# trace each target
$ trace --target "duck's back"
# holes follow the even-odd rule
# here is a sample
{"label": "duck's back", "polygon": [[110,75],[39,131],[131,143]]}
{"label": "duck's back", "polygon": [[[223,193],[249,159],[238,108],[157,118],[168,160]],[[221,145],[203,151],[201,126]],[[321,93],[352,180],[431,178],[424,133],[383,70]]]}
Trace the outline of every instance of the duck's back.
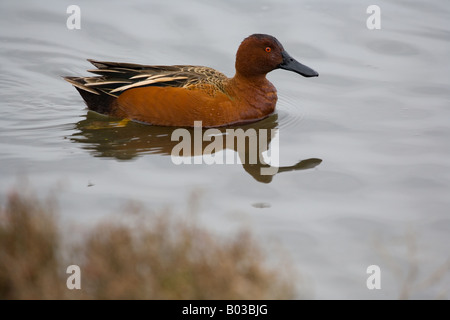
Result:
{"label": "duck's back", "polygon": [[220,72],[212,68],[201,66],[184,65],[164,66],[157,66],[126,63],[108,62],[89,60],[97,69],[87,70],[98,75],[91,77],[65,77],[65,79],[79,89],[96,95],[107,94],[117,98],[120,94],[129,89],[149,86],[162,87],[178,87],[188,89],[192,89],[199,86],[211,86],[220,91],[224,91],[224,83],[228,78]]}

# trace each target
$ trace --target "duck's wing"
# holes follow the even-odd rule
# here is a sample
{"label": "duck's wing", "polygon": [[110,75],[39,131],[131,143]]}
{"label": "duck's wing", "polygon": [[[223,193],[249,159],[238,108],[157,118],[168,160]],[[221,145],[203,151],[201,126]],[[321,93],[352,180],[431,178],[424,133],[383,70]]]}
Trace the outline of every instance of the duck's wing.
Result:
{"label": "duck's wing", "polygon": [[114,97],[118,97],[122,93],[127,90],[135,88],[151,86],[162,87],[176,87],[190,89],[198,86],[207,85],[216,87],[220,91],[224,91],[224,83],[227,78],[225,75],[209,67],[184,65],[164,66],[157,66],[126,63],[108,62],[92,60],[88,60],[97,68],[87,71],[98,75],[93,77],[65,77],[64,79],[79,89],[98,95],[107,94]]}

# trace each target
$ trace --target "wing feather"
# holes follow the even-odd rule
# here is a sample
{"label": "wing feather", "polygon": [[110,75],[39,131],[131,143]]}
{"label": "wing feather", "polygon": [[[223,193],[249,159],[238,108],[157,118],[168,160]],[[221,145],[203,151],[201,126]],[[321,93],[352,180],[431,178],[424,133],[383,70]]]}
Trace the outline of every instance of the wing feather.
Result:
{"label": "wing feather", "polygon": [[98,94],[105,93],[117,97],[125,91],[131,89],[148,86],[188,88],[192,86],[205,84],[215,87],[223,92],[223,83],[227,78],[225,75],[211,68],[200,66],[178,65],[171,66],[145,65],[126,63],[100,61],[89,59],[87,60],[98,69],[89,69],[88,71],[98,75],[90,77],[65,77],[66,80],[78,88],[93,93]]}

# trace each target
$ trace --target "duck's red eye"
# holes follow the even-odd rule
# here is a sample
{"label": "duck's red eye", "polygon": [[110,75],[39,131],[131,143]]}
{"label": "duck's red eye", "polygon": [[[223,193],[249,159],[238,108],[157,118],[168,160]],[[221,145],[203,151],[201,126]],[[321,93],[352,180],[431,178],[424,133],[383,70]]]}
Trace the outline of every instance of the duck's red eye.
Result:
{"label": "duck's red eye", "polygon": [[267,47],[266,46],[265,51],[269,53],[270,51],[271,53],[271,47]]}

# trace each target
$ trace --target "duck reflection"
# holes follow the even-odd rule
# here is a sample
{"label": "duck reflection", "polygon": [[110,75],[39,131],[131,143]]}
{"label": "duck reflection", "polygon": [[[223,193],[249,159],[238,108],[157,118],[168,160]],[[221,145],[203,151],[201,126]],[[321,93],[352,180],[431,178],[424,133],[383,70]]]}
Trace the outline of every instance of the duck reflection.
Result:
{"label": "duck reflection", "polygon": [[[314,158],[302,160],[291,166],[272,166],[264,161],[264,154],[270,153],[270,143],[275,139],[278,126],[278,115],[274,114],[263,120],[255,123],[233,127],[217,128],[213,130],[188,128],[182,129],[192,137],[197,133],[193,130],[199,130],[203,140],[193,139],[186,142],[192,146],[188,152],[180,153],[180,156],[189,157],[195,156],[212,157],[229,156],[228,148],[237,154],[244,170],[256,180],[263,183],[270,183],[276,173],[311,169],[320,164],[323,160]],[[172,155],[174,148],[180,149],[180,142],[187,143],[179,138],[172,137],[175,130],[181,130],[177,128],[145,125],[127,121],[113,121],[109,118],[89,111],[84,119],[76,123],[77,132],[70,137],[71,141],[82,144],[82,148],[87,150],[96,157],[108,157],[126,161],[147,154]],[[227,143],[227,137],[231,129],[242,129],[247,135],[246,143],[240,144],[236,139],[233,144]],[[258,142],[255,151],[250,146],[254,144],[248,142],[253,138]],[[228,163],[228,158],[220,162]],[[196,142],[201,144],[195,147]],[[253,154],[256,150],[257,155]],[[214,144],[214,148],[210,147]]]}

